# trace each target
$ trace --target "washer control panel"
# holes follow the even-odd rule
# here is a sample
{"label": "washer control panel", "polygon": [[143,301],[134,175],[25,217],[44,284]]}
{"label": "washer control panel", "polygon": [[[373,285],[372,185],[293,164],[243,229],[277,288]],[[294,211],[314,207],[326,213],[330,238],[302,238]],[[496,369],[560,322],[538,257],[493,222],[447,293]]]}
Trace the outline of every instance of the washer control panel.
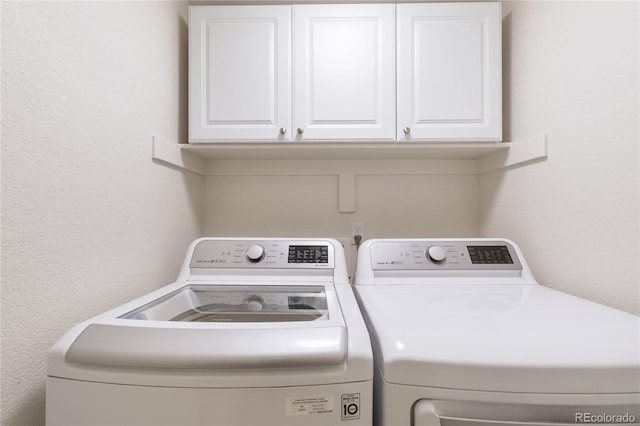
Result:
{"label": "washer control panel", "polygon": [[190,268],[245,268],[249,267],[260,268],[309,269],[334,269],[334,247],[330,242],[319,240],[303,240],[287,241],[265,240],[203,240],[196,245],[190,263]]}
{"label": "washer control panel", "polygon": [[430,240],[412,240],[410,241],[381,241],[371,244],[370,249],[371,262],[373,270],[521,270],[522,266],[514,248],[508,243],[504,241],[462,241]]}

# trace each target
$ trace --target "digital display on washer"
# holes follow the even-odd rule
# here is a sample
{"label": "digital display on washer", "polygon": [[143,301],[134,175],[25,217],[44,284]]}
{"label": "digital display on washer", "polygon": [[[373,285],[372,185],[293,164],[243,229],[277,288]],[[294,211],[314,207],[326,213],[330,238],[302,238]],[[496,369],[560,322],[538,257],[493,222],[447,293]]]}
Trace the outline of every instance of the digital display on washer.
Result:
{"label": "digital display on washer", "polygon": [[512,264],[514,263],[508,250],[507,246],[467,246],[467,247],[472,264]]}
{"label": "digital display on washer", "polygon": [[297,246],[289,246],[288,263],[328,263],[328,246],[295,245]]}

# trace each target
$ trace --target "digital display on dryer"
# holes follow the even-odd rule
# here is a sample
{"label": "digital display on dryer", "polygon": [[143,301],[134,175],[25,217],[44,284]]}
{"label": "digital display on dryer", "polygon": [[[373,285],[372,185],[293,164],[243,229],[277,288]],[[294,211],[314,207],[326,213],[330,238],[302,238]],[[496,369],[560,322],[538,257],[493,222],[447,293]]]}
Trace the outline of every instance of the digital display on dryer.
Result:
{"label": "digital display on dryer", "polygon": [[507,246],[467,246],[467,247],[472,264],[512,264],[514,263]]}
{"label": "digital display on dryer", "polygon": [[329,254],[328,246],[314,246],[307,245],[303,246],[289,246],[288,263],[321,263],[325,264],[328,263],[328,258]]}

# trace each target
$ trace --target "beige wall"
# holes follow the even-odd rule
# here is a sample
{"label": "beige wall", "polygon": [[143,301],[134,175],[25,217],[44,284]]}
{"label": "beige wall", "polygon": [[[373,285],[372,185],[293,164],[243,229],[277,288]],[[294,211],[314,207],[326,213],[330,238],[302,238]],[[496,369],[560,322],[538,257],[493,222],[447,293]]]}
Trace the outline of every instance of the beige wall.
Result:
{"label": "beige wall", "polygon": [[[351,221],[364,223],[364,239],[391,237],[452,237],[475,236],[477,232],[478,200],[477,195],[477,177],[472,175],[367,175],[356,176],[355,213],[339,213],[338,176],[214,176],[206,178],[205,189],[204,231],[206,235],[253,236],[323,236],[335,238],[348,246]],[[356,247],[347,247],[348,263],[352,266]]]}
{"label": "beige wall", "polygon": [[208,177],[205,186],[205,233],[213,235],[310,236],[326,236],[343,239],[349,237],[350,222],[363,222],[365,226],[365,238],[467,236],[476,234],[477,200],[477,184],[475,176],[454,175],[438,176],[404,175],[368,175],[356,177],[356,211],[352,213],[338,213],[337,176],[222,176]]}
{"label": "beige wall", "polygon": [[184,3],[158,2],[2,2],[2,419],[2,425],[44,425],[46,355],[49,348],[72,325],[174,280],[189,242],[200,234],[200,200],[202,177],[180,173],[153,163],[150,158],[151,135],[158,135],[170,140],[186,140],[186,98],[187,8]]}
{"label": "beige wall", "polygon": [[548,161],[511,170],[487,174],[480,179],[481,202],[480,231],[481,235],[500,235],[512,238],[520,244],[538,280],[547,285],[615,307],[640,314],[639,155],[639,2],[504,2],[503,8],[505,119],[505,138],[516,140],[547,133],[550,150]]}

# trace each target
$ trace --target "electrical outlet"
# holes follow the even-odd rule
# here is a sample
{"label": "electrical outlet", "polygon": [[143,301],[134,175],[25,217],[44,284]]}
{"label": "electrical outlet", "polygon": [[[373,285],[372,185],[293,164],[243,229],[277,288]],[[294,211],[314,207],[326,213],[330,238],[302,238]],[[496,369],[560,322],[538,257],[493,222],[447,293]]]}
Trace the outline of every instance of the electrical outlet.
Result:
{"label": "electrical outlet", "polygon": [[355,244],[357,243],[355,239],[357,234],[358,235],[359,235],[361,240],[359,241],[362,241],[364,237],[364,223],[360,222],[352,222],[351,225],[351,232],[350,236],[351,240],[351,244]]}

